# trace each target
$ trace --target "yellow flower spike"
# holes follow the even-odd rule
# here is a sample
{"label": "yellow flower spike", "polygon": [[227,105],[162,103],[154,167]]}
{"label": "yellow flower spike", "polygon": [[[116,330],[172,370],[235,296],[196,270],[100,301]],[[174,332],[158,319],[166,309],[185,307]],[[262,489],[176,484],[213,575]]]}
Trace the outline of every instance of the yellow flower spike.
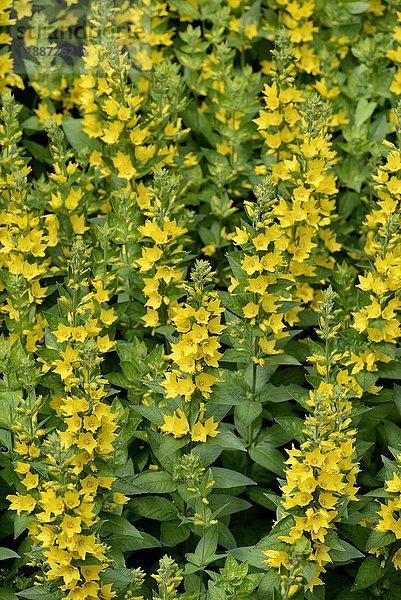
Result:
{"label": "yellow flower spike", "polygon": [[[284,510],[293,515],[295,523],[288,536],[280,536],[280,540],[288,544],[288,562],[284,565],[284,556],[274,555],[275,561],[270,565],[279,570],[284,566],[290,571],[292,560],[298,561],[301,574],[303,564],[313,563],[316,572],[311,583],[311,588],[319,584],[325,565],[331,561],[329,554],[324,551],[326,537],[339,518],[339,509],[343,503],[356,498],[355,476],[359,469],[354,459],[355,448],[355,431],[350,428],[351,420],[349,416],[351,409],[351,404],[347,398],[348,390],[335,385],[336,360],[340,360],[343,354],[334,351],[336,344],[336,333],[340,326],[335,320],[334,311],[334,294],[330,288],[323,295],[323,299],[318,305],[319,322],[324,345],[321,355],[315,355],[309,358],[320,376],[321,381],[309,395],[309,405],[312,411],[305,419],[303,433],[305,440],[299,448],[288,451],[289,458],[286,462],[286,479],[282,489],[283,498],[282,503]],[[291,578],[286,576],[281,582],[288,594],[291,586]],[[329,357],[322,370],[319,363],[324,356]]]}

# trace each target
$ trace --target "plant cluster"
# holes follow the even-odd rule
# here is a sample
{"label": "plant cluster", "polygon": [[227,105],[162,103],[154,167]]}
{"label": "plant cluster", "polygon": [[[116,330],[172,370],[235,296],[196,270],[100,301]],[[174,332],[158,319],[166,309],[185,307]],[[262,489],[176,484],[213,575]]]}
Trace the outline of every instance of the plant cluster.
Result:
{"label": "plant cluster", "polygon": [[0,557],[0,600],[398,600],[401,581],[401,343],[401,14],[398,0],[57,0],[2,0],[0,8]]}

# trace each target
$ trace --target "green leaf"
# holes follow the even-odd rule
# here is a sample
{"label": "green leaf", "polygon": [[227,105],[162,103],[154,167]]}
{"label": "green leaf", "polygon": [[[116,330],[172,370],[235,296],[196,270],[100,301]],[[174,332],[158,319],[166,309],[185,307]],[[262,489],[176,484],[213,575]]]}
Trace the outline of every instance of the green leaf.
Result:
{"label": "green leaf", "polygon": [[135,405],[131,407],[133,410],[147,419],[152,423],[158,426],[163,425],[164,421],[163,417],[166,412],[161,409],[156,407],[148,406],[143,406]]}
{"label": "green leaf", "polygon": [[242,562],[246,561],[249,564],[259,569],[267,570],[269,568],[265,562],[265,557],[261,549],[252,545],[247,547],[240,547],[231,549],[230,552],[236,559]]}
{"label": "green leaf", "polygon": [[22,125],[24,129],[26,129],[34,131],[43,131],[43,125],[41,124],[37,115],[33,115],[23,121]]}
{"label": "green leaf", "polygon": [[251,504],[245,500],[228,495],[222,494],[213,494],[209,496],[209,507],[212,511],[214,515],[219,517],[219,518],[240,512],[249,508],[251,508]]}
{"label": "green leaf", "polygon": [[22,591],[17,592],[17,596],[31,600],[57,600],[60,598],[60,594],[57,592],[52,593],[48,590],[44,590],[40,587],[32,587]]}
{"label": "green leaf", "polygon": [[231,348],[230,348],[225,351],[223,356],[221,359],[222,362],[245,363],[249,363],[249,356],[248,352]]}
{"label": "green leaf", "polygon": [[317,586],[319,587],[314,587],[314,589],[306,592],[306,597],[305,595],[306,600],[325,600],[325,590],[324,586]]}
{"label": "green leaf", "polygon": [[[355,111],[354,117],[355,125],[359,127],[372,115],[377,105],[377,102],[370,102],[365,98],[361,98],[358,102]],[[366,3],[361,3],[364,4]]]}
{"label": "green leaf", "polygon": [[136,366],[131,362],[125,361],[121,361],[120,364],[123,374],[130,382],[131,384],[137,382],[140,376],[140,372]]}
{"label": "green leaf", "polygon": [[19,400],[21,396],[21,392],[15,391],[0,391],[0,427],[8,429],[14,422],[14,417],[13,417],[15,410],[19,403]]}
{"label": "green leaf", "polygon": [[271,569],[264,575],[259,585],[258,592],[257,600],[275,600],[275,591],[279,588],[280,582],[280,576],[275,570]]}
{"label": "green leaf", "polygon": [[375,374],[365,371],[361,371],[355,375],[355,378],[364,391],[368,390],[371,386],[375,385],[376,382],[378,377],[377,374]]}
{"label": "green leaf", "polygon": [[213,403],[232,406],[240,404],[242,397],[240,390],[235,390],[227,389],[220,384],[216,384],[210,397],[207,403]]}
{"label": "green leaf", "polygon": [[113,583],[116,588],[124,588],[128,586],[132,581],[132,570],[127,568],[117,568],[119,569],[114,568],[112,569],[110,568],[105,571],[105,581],[108,583]]}
{"label": "green leaf", "polygon": [[130,382],[122,373],[116,372],[109,372],[111,373],[107,373],[107,378],[109,382],[113,385],[115,385],[124,389],[129,389],[131,386]]}
{"label": "green leaf", "polygon": [[107,543],[112,546],[113,549],[119,550],[123,552],[130,552],[138,550],[143,550],[147,548],[153,548],[160,547],[161,544],[157,538],[149,534],[142,532],[140,538],[132,536],[124,536],[120,535],[112,536],[107,539]]}
{"label": "green leaf", "polygon": [[249,450],[249,454],[253,461],[279,476],[283,476],[284,472],[283,463],[284,463],[284,459],[281,453],[275,448],[271,444],[265,443],[267,444],[261,444]]}
{"label": "green leaf", "polygon": [[185,524],[181,524],[179,520],[171,520],[171,521],[162,522],[160,532],[161,532],[160,539],[161,543],[165,546],[176,546],[184,541],[189,538],[190,532],[189,526]]}
{"label": "green leaf", "polygon": [[287,354],[281,353],[280,354],[276,354],[268,357],[266,359],[266,364],[269,365],[300,365],[301,363],[294,357]]}
{"label": "green leaf", "polygon": [[14,551],[4,547],[0,547],[0,561],[3,560],[5,560],[13,558],[21,558],[19,554]]}
{"label": "green leaf", "polygon": [[394,361],[383,365],[379,369],[378,374],[380,378],[391,379],[401,380],[401,363]]}
{"label": "green leaf", "polygon": [[197,545],[194,553],[185,554],[188,561],[197,567],[204,568],[219,558],[221,557],[215,554],[217,548],[218,534],[218,529],[216,525],[207,530]]}
{"label": "green leaf", "polygon": [[0,445],[1,445],[8,450],[11,451],[13,446],[13,443],[11,431],[10,431],[6,429],[0,429]]}
{"label": "green leaf", "polygon": [[395,534],[392,532],[384,532],[372,531],[370,534],[368,539],[366,543],[366,551],[368,552],[374,548],[382,548],[394,542],[395,540]]}
{"label": "green leaf", "polygon": [[287,387],[283,385],[281,386],[275,386],[268,382],[263,388],[260,397],[261,402],[265,402],[280,403],[285,402],[289,400],[293,397],[291,393]]}
{"label": "green leaf", "polygon": [[17,600],[17,596],[15,594],[11,589],[7,588],[0,588],[0,600]]}
{"label": "green leaf", "polygon": [[175,491],[177,487],[170,474],[163,471],[146,471],[136,476],[124,477],[120,478],[114,485],[115,490],[128,495],[144,494],[149,493],[169,493]]}
{"label": "green leaf", "polygon": [[275,418],[276,422],[288,433],[290,434],[292,438],[296,439],[298,441],[302,441],[304,437],[302,431],[305,429],[304,420],[298,417],[293,417],[281,417]]}
{"label": "green leaf", "polygon": [[397,385],[399,384],[394,384],[393,388],[393,392],[394,402],[397,408],[399,414],[401,415],[401,386]]}
{"label": "green leaf", "polygon": [[125,536],[130,536],[138,538],[142,537],[141,533],[123,516],[117,515],[111,513],[107,513],[104,515],[102,515],[104,522],[102,525],[102,534],[109,534]]}
{"label": "green leaf", "polygon": [[49,148],[31,140],[24,140],[22,144],[29,151],[33,157],[41,162],[51,165],[53,162],[52,156]]}
{"label": "green leaf", "polygon": [[218,585],[213,582],[209,581],[208,583],[207,600],[226,600],[227,596],[226,597],[226,592],[221,587],[217,587],[217,586]]}
{"label": "green leaf", "polygon": [[250,485],[256,485],[256,482],[241,473],[231,470],[224,468],[216,467],[212,467],[213,480],[215,481],[214,487],[217,488],[226,489],[234,487],[240,487]]}
{"label": "green leaf", "polygon": [[342,546],[342,550],[335,549],[330,551],[330,555],[334,563],[343,563],[352,561],[357,558],[361,558],[365,555],[356,548],[354,546],[343,540],[338,540]]}
{"label": "green leaf", "polygon": [[259,417],[262,411],[262,405],[258,402],[250,400],[242,400],[240,404],[235,407],[235,416],[240,422],[243,427],[247,427],[254,421]]}
{"label": "green leaf", "polygon": [[370,6],[370,2],[366,1],[354,1],[352,2],[348,2],[345,4],[345,8],[347,12],[353,15],[357,15],[362,13],[366,11],[369,7]]}
{"label": "green leaf", "polygon": [[28,526],[34,519],[34,517],[30,515],[17,515],[17,513],[14,517],[14,539],[17,539],[25,530]]}
{"label": "green leaf", "polygon": [[[275,538],[284,535],[288,535],[289,531],[294,524],[294,519],[291,515],[287,515],[280,519],[273,527],[268,537],[262,540],[257,544],[263,544],[264,540],[269,540],[274,537]],[[270,548],[270,541],[269,546],[265,545],[265,548]]]}
{"label": "green leaf", "polygon": [[365,589],[383,577],[384,573],[383,569],[381,568],[380,561],[377,557],[367,557],[362,563],[360,567],[356,576],[355,583],[352,587],[352,591],[356,590]]}
{"label": "green leaf", "polygon": [[157,455],[160,462],[164,465],[165,460],[173,457],[181,448],[187,444],[187,441],[184,439],[176,439],[171,436],[166,436],[162,438]]}
{"label": "green leaf", "polygon": [[131,501],[130,505],[135,513],[144,517],[160,521],[170,521],[177,518],[177,510],[174,506],[173,503],[166,498],[157,496],[150,496],[146,497],[137,498]]}
{"label": "green leaf", "polygon": [[210,438],[206,441],[208,445],[216,445],[220,446],[226,450],[238,450],[243,452],[247,452],[245,447],[237,436],[233,432],[229,431],[221,431],[218,436],[214,438]]}

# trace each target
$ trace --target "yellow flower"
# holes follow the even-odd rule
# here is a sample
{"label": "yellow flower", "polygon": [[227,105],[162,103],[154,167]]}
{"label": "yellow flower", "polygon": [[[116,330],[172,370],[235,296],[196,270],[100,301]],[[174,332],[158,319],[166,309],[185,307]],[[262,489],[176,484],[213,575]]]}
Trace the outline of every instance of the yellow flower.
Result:
{"label": "yellow flower", "polygon": [[195,376],[195,380],[196,388],[199,389],[203,397],[208,398],[212,391],[212,387],[215,382],[219,379],[213,375],[208,373],[204,372]]}
{"label": "yellow flower", "polygon": [[46,577],[50,580],[54,580],[58,579],[62,577],[66,586],[69,586],[74,583],[75,584],[80,578],[80,573],[77,567],[75,567],[69,564],[57,566],[57,563],[55,563],[46,574]]}
{"label": "yellow flower", "polygon": [[157,310],[151,309],[148,308],[146,314],[140,318],[144,321],[146,327],[152,327],[152,328],[156,327],[160,324],[159,317]]}
{"label": "yellow flower", "polygon": [[393,479],[386,481],[386,485],[387,491],[401,493],[401,478],[395,473],[393,474]]}
{"label": "yellow flower", "polygon": [[53,330],[53,334],[56,338],[58,342],[62,342],[66,341],[71,337],[72,329],[70,326],[67,326],[62,323],[60,323],[58,327],[54,332]]}
{"label": "yellow flower", "polygon": [[187,418],[183,411],[181,409],[177,409],[171,416],[164,415],[164,423],[161,427],[161,431],[165,434],[172,434],[176,438],[181,438],[189,432],[189,426]]}
{"label": "yellow flower", "polygon": [[117,143],[119,139],[120,135],[124,128],[124,124],[119,121],[115,121],[110,123],[108,128],[103,129],[103,136],[100,138],[107,144],[113,145]]}
{"label": "yellow flower", "polygon": [[257,256],[253,256],[245,255],[243,260],[241,264],[242,269],[249,275],[253,275],[256,271],[261,271],[262,269],[259,259]]}
{"label": "yellow flower", "polygon": [[28,472],[26,476],[22,481],[23,485],[29,490],[36,488],[37,488],[39,481],[39,477],[37,474],[33,474],[29,472]]}
{"label": "yellow flower", "polygon": [[264,550],[263,553],[267,558],[265,562],[271,567],[278,569],[282,564],[286,569],[290,569],[291,566],[289,558],[289,554],[285,551],[279,550]]}
{"label": "yellow flower", "polygon": [[74,517],[66,514],[60,524],[60,529],[66,534],[68,538],[70,538],[77,534],[81,533],[82,528],[81,525],[81,517]]}
{"label": "yellow flower", "polygon": [[97,347],[99,348],[99,352],[107,352],[117,344],[110,339],[108,334],[102,337],[98,337],[96,340]]}
{"label": "yellow flower", "polygon": [[9,495],[5,498],[11,502],[10,507],[11,510],[15,510],[19,516],[23,512],[31,513],[35,509],[36,503],[35,499],[29,494],[25,495],[21,495],[18,493],[15,495]]}
{"label": "yellow flower", "polygon": [[70,216],[70,220],[74,231],[77,235],[81,235],[85,233],[90,228],[85,225],[85,216],[84,214],[80,215],[74,214]]}
{"label": "yellow flower", "polygon": [[117,320],[117,317],[114,312],[113,307],[108,310],[101,308],[100,317],[101,322],[106,325],[110,325],[113,323]]}
{"label": "yellow flower", "polygon": [[65,205],[67,209],[73,211],[77,207],[79,202],[83,195],[83,191],[79,188],[71,188],[67,196],[65,201]]}
{"label": "yellow flower", "polygon": [[29,463],[17,462],[15,467],[14,468],[15,471],[20,474],[26,474],[28,473],[30,469],[30,465]]}
{"label": "yellow flower", "polygon": [[90,455],[94,450],[97,446],[97,441],[96,441],[91,433],[82,433],[78,435],[77,443],[77,447],[87,451]]}
{"label": "yellow flower", "polygon": [[87,565],[80,567],[82,574],[86,582],[93,581],[99,581],[100,578],[99,575],[106,567],[102,565]]}
{"label": "yellow flower", "polygon": [[396,569],[401,569],[401,549],[400,549],[396,551],[392,558],[393,563]]}
{"label": "yellow flower", "polygon": [[130,157],[119,150],[116,155],[112,159],[113,164],[116,169],[119,177],[124,179],[131,180],[137,174],[137,170],[133,166]]}
{"label": "yellow flower", "polygon": [[63,495],[63,500],[66,506],[71,509],[75,508],[80,505],[80,500],[79,493],[76,491],[69,490]]}
{"label": "yellow flower", "polygon": [[184,378],[177,378],[176,387],[177,395],[182,395],[186,401],[190,401],[192,395],[195,391],[196,387],[192,380],[192,377],[189,376]]}
{"label": "yellow flower", "polygon": [[206,442],[207,436],[212,437],[216,437],[219,433],[217,430],[218,426],[218,422],[214,421],[213,417],[209,417],[203,424],[199,421],[192,427],[191,432],[191,438],[193,441]]}
{"label": "yellow flower", "polygon": [[259,306],[252,302],[247,303],[243,308],[243,313],[244,317],[249,319],[253,318],[257,316],[259,312]]}
{"label": "yellow flower", "polygon": [[153,266],[161,257],[163,253],[161,249],[156,246],[149,248],[142,248],[142,257],[136,260],[136,264],[140,266],[140,271],[145,272],[149,271]]}
{"label": "yellow flower", "polygon": [[116,492],[112,494],[113,503],[117,505],[122,505],[127,503],[130,499],[129,497],[119,492]]}

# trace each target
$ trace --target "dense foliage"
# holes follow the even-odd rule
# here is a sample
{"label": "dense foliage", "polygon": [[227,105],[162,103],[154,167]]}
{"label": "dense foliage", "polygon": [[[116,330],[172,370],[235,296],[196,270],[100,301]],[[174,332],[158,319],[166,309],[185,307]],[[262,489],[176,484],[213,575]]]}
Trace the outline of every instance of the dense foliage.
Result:
{"label": "dense foliage", "polygon": [[401,384],[401,105],[401,9],[399,0],[94,0],[0,0],[0,478],[0,600],[253,600],[399,600],[401,580]]}

